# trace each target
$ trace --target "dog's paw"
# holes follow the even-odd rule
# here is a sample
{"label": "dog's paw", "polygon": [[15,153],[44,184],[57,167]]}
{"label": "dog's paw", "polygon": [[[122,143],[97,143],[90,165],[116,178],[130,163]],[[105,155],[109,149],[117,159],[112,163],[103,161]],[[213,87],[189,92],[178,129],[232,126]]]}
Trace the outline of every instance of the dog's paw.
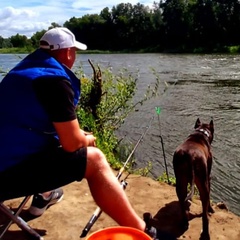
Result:
{"label": "dog's paw", "polygon": [[208,213],[214,213],[215,212],[213,208],[211,207],[213,206],[209,206],[208,211]]}
{"label": "dog's paw", "polygon": [[188,220],[183,220],[182,222],[181,220],[180,226],[183,231],[184,231],[188,230],[189,226],[189,224]]}
{"label": "dog's paw", "polygon": [[208,232],[206,233],[207,232],[202,232],[200,236],[200,239],[198,240],[210,240],[210,236]]}

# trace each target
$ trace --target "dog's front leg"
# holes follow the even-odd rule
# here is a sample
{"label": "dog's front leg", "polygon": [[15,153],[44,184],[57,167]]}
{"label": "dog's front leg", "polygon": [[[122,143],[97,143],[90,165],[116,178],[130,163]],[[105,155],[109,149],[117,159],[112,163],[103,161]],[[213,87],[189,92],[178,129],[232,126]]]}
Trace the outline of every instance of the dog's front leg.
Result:
{"label": "dog's front leg", "polygon": [[[209,185],[208,181],[199,181],[198,182],[199,178],[196,182],[200,194],[200,198],[202,203],[202,232],[200,238],[200,240],[210,240],[209,229],[209,225],[208,212],[210,200],[210,192]],[[208,179],[206,175],[205,174],[205,179]]]}
{"label": "dog's front leg", "polygon": [[[211,176],[212,160],[212,155],[210,152],[210,155],[208,159],[208,184],[209,194],[210,196],[210,192],[211,186],[210,187],[211,180]],[[214,213],[214,211],[212,207],[210,201],[210,197],[209,199],[209,203],[208,212],[210,213]]]}

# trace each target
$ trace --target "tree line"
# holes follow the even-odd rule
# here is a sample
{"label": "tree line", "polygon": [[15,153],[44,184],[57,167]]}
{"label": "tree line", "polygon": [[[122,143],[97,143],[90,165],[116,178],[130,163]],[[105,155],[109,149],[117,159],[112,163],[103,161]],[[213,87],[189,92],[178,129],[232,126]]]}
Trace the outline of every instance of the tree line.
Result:
{"label": "tree line", "polygon": [[[153,3],[151,8],[142,4],[138,3],[134,5],[130,3],[123,3],[113,6],[111,10],[107,7],[102,10],[99,14],[88,14],[81,17],[73,17],[66,21],[63,26],[69,28],[75,35],[77,40],[81,41],[87,44],[89,50],[114,51],[122,51],[165,52],[227,52],[233,48],[237,53],[240,49],[240,0],[162,0]],[[0,36],[0,48],[19,47],[30,47],[34,48],[38,47],[39,40],[46,30],[35,33],[29,40],[26,36],[17,34],[6,39]],[[49,28],[60,26],[56,23],[53,23]]]}

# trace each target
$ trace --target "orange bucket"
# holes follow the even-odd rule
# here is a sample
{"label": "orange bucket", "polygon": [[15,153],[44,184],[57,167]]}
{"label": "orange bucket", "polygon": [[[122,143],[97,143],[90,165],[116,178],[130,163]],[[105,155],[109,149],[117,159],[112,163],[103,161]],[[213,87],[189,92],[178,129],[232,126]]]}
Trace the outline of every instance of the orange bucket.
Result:
{"label": "orange bucket", "polygon": [[89,235],[85,240],[152,240],[152,238],[142,231],[139,230],[134,228],[128,227],[118,226],[114,226],[116,227],[110,227],[96,231]]}

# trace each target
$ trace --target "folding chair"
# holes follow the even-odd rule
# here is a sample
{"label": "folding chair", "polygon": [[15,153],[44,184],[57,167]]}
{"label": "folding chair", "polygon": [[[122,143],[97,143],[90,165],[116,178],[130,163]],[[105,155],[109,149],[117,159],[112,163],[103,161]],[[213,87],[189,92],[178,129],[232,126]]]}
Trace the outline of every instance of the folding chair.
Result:
{"label": "folding chair", "polygon": [[10,220],[8,224],[4,227],[2,233],[0,233],[0,239],[2,239],[2,238],[7,231],[11,225],[13,223],[17,224],[19,228],[20,228],[28,233],[32,238],[40,240],[43,240],[43,237],[41,236],[33,229],[19,216],[24,207],[30,198],[32,196],[26,196],[20,204],[15,212],[14,212],[5,205],[4,206],[4,201],[0,201],[0,213],[2,213],[7,216]]}

